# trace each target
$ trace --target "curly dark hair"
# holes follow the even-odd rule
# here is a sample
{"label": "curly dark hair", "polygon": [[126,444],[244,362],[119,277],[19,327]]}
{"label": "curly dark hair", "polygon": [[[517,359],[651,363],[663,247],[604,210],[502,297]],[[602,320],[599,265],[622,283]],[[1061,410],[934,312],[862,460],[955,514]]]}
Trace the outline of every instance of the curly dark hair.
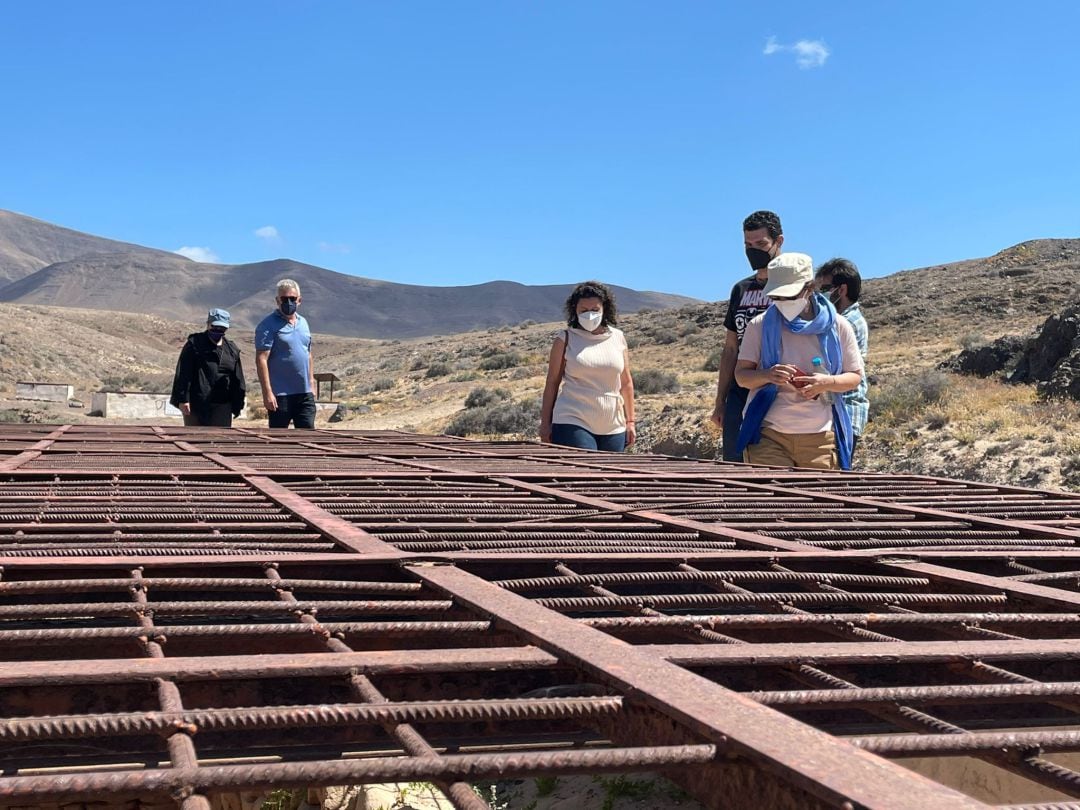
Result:
{"label": "curly dark hair", "polygon": [[859,300],[861,293],[861,275],[856,265],[848,259],[837,257],[827,261],[820,266],[816,273],[816,277],[827,276],[831,277],[833,288],[837,287],[843,284],[847,284],[847,298],[853,303]]}
{"label": "curly dark hair", "polygon": [[746,217],[743,223],[743,232],[750,231],[766,228],[771,239],[775,240],[783,233],[780,219],[777,214],[766,210],[759,210]]}
{"label": "curly dark hair", "polygon": [[614,294],[608,286],[598,281],[593,280],[580,283],[574,287],[565,304],[565,311],[568,327],[578,327],[576,308],[579,301],[584,298],[597,298],[601,300],[603,308],[602,326],[616,325],[618,316]]}

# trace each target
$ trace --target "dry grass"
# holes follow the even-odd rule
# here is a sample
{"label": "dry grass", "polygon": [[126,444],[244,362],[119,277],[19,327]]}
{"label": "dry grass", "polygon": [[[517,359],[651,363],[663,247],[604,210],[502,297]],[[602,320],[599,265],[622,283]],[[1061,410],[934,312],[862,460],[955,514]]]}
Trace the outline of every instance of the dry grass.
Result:
{"label": "dry grass", "polygon": [[[892,327],[872,331],[869,367],[874,414],[856,459],[860,469],[930,474],[1056,488],[1080,488],[1080,403],[1039,401],[1033,388],[936,372],[936,366],[955,355],[973,330],[958,321],[953,327],[912,334]],[[507,329],[402,341],[381,341],[318,336],[317,370],[335,372],[341,379],[338,398],[355,407],[340,428],[400,428],[440,434],[465,410],[465,398],[477,387],[508,389],[514,402],[541,395],[548,351],[560,324],[527,324]],[[121,373],[160,378],[171,373],[183,337],[197,327],[146,316],[102,319],[97,312],[0,305],[0,311],[24,325],[19,335],[0,345],[0,390],[12,390],[15,379],[69,381],[77,384],[76,396],[89,405],[90,395],[107,375]],[[638,449],[709,457],[715,454],[719,436],[707,419],[713,404],[716,375],[701,368],[722,341],[723,330],[717,311],[701,308],[698,327],[679,337],[678,323],[659,323],[656,315],[628,316],[621,325],[634,347],[630,350],[633,370],[661,369],[677,376],[678,393],[637,394]],[[72,408],[30,413],[11,402],[12,418],[40,421],[97,421]],[[260,411],[248,333],[234,336],[245,351],[256,417]],[[489,357],[509,358],[517,363],[503,368],[482,368]],[[928,383],[937,373],[944,382],[938,395],[931,395]],[[450,374],[429,375],[433,362],[449,367]],[[536,438],[531,425],[512,437]]]}
{"label": "dry grass", "polygon": [[[1009,385],[997,378],[983,379],[935,371],[937,364],[958,352],[964,336],[957,332],[955,339],[900,345],[893,341],[875,341],[883,348],[871,356],[872,372],[878,373],[880,384],[871,388],[872,416],[856,463],[865,470],[905,472],[1050,488],[1080,488],[1080,403],[1069,401],[1043,401],[1038,398],[1032,385]],[[920,381],[936,374],[945,384],[939,396],[921,399],[911,393],[921,391]],[[897,395],[906,388],[908,396]]]}

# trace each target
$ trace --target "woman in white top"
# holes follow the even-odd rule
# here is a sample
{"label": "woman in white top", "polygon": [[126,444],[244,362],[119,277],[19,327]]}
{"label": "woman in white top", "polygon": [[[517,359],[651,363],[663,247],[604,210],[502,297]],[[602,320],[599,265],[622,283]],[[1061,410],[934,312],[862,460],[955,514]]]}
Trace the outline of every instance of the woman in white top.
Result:
{"label": "woman in white top", "polygon": [[614,297],[607,285],[594,281],[587,281],[576,286],[565,303],[568,327],[556,337],[550,352],[548,372],[542,401],[540,441],[586,449],[620,452],[635,442],[633,385],[626,342],[621,330],[615,328],[617,313]]}

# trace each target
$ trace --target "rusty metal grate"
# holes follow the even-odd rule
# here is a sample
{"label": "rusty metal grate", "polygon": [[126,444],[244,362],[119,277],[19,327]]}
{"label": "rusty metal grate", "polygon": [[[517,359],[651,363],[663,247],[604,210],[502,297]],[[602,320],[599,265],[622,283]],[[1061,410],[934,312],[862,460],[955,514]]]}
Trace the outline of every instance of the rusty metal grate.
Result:
{"label": "rusty metal grate", "polygon": [[178,555],[327,552],[343,550],[332,538],[318,531],[242,479],[209,479],[183,480],[173,476],[126,478],[29,476],[20,474],[0,476],[0,555],[33,557],[54,556]]}
{"label": "rusty metal grate", "polygon": [[0,426],[0,807],[49,807],[92,800],[111,808],[150,802],[204,810],[225,791],[377,781],[435,781],[459,808],[486,808],[468,784],[487,778],[651,770],[671,777],[709,807],[878,807],[1079,806],[1080,790],[1080,563],[1077,496],[930,478],[770,469],[664,457],[588,453],[520,442],[494,443],[395,432],[226,430],[171,427]]}

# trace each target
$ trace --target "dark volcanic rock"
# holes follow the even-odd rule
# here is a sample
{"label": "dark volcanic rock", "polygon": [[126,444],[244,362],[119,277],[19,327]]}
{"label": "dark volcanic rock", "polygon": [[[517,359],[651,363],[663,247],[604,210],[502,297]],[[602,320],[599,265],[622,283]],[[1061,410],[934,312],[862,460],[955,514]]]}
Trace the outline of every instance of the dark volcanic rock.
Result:
{"label": "dark volcanic rock", "polygon": [[942,365],[959,373],[987,377],[1005,370],[1023,350],[1027,340],[1018,336],[1004,336],[987,345],[962,351],[957,357]]}
{"label": "dark volcanic rock", "polygon": [[1028,341],[1016,369],[1010,377],[1010,382],[1036,382],[1039,394],[1046,397],[1064,396],[1080,399],[1080,303],[1074,303],[1061,313],[1050,316],[1045,322],[1036,337]]}

